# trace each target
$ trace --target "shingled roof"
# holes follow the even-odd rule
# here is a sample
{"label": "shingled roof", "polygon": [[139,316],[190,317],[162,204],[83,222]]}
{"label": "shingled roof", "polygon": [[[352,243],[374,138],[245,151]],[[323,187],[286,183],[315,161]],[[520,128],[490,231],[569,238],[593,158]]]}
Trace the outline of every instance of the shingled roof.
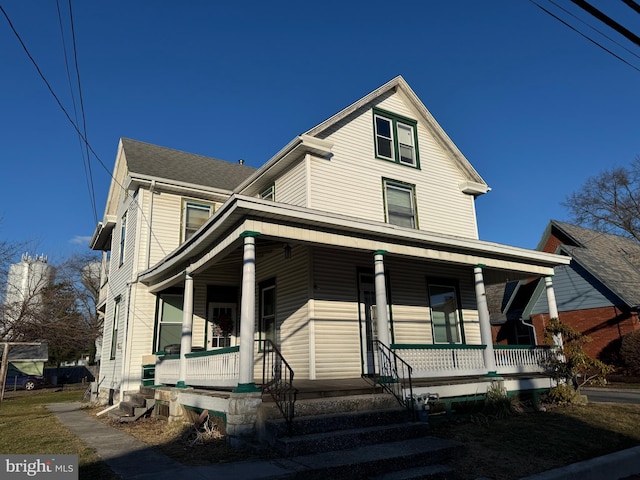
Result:
{"label": "shingled roof", "polygon": [[129,173],[136,174],[188,184],[199,185],[226,190],[232,190],[253,173],[257,169],[242,164],[230,162],[185,152],[126,138],[121,138]]}
{"label": "shingled roof", "polygon": [[560,249],[572,257],[574,261],[583,267],[629,306],[632,307],[640,305],[640,243],[632,239],[616,235],[604,233],[558,221],[552,220],[551,227],[557,229],[556,234],[562,241]]}

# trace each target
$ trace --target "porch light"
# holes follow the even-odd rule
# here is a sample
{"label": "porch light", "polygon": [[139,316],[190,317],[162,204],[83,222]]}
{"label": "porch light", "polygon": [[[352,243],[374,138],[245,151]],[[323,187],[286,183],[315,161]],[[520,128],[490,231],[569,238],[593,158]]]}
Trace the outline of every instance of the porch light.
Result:
{"label": "porch light", "polygon": [[292,254],[292,250],[291,246],[287,243],[284,247],[284,258],[286,259],[290,259]]}

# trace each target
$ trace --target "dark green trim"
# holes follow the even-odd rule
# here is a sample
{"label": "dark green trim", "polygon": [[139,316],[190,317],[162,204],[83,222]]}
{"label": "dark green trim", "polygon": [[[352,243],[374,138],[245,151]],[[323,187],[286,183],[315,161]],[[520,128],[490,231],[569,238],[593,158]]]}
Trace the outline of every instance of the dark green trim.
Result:
{"label": "dark green trim", "polygon": [[180,354],[171,354],[167,355],[163,355],[162,357],[162,360],[171,360],[178,359],[180,358]]}
{"label": "dark green trim", "polygon": [[383,255],[383,256],[387,254],[388,252],[385,250],[378,250],[374,252],[374,256],[377,255]]}
{"label": "dark green trim", "polygon": [[185,354],[185,358],[194,358],[210,356],[220,355],[229,353],[238,352],[240,348],[239,346],[233,346],[231,347],[225,347],[212,350],[193,352]]}
{"label": "dark green trim", "polygon": [[445,350],[450,349],[473,350],[482,350],[486,349],[486,345],[478,345],[456,344],[392,344],[389,348],[396,350],[410,349],[425,350]]}
{"label": "dark green trim", "polygon": [[504,345],[500,344],[498,345],[494,345],[494,350],[499,350],[516,349],[523,350],[542,349],[547,350],[553,348],[549,345]]}
{"label": "dark green trim", "polygon": [[233,393],[251,393],[260,392],[261,390],[252,382],[253,383],[242,384],[238,384],[236,388],[233,391]]}
{"label": "dark green trim", "polygon": [[240,238],[251,237],[256,237],[260,235],[261,235],[261,233],[256,231],[250,231],[249,230],[242,232],[239,236]]}
{"label": "dark green trim", "polygon": [[476,267],[478,267],[482,269],[483,269],[487,266],[484,264],[477,264]]}
{"label": "dark green trim", "polygon": [[[409,168],[420,169],[420,159],[418,143],[417,121],[380,108],[374,107],[372,111],[374,142],[374,154],[375,158],[386,161],[395,163]],[[377,150],[377,142],[376,115],[385,118],[391,122],[392,133],[393,137],[394,159],[379,156]],[[400,162],[400,158],[397,123],[403,123],[413,128],[413,134],[415,157],[415,166]]]}
{"label": "dark green trim", "polygon": [[501,374],[500,376],[496,371],[489,371],[485,376],[485,377],[492,378],[502,378]]}
{"label": "dark green trim", "polygon": [[176,388],[183,389],[189,388],[189,386],[183,381],[178,381],[176,385]]}

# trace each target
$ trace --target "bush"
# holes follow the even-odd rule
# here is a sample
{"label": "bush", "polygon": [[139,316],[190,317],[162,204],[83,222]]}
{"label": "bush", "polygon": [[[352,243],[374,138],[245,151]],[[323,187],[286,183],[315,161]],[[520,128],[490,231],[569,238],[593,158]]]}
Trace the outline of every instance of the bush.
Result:
{"label": "bush", "polygon": [[548,398],[550,402],[557,404],[562,405],[573,403],[578,395],[576,391],[570,386],[566,384],[560,384],[550,390],[548,394]]}
{"label": "bush", "polygon": [[640,330],[638,330],[625,336],[622,340],[622,344],[620,350],[620,354],[626,367],[632,375],[640,375]]}

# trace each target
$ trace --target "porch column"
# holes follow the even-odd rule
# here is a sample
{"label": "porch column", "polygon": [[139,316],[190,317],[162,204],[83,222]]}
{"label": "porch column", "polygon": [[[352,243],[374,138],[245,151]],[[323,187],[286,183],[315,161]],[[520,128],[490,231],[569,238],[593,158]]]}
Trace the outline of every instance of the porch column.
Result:
{"label": "porch column", "polygon": [[255,386],[254,375],[254,347],[255,325],[255,298],[256,292],[255,263],[255,237],[259,235],[259,232],[246,231],[241,234],[244,241],[240,319],[240,341],[239,364],[239,382],[234,392],[241,393],[255,392],[260,390]]}
{"label": "porch column", "polygon": [[480,328],[481,342],[486,346],[484,350],[484,358],[485,366],[488,371],[487,376],[497,376],[497,368],[495,360],[492,335],[491,330],[490,319],[482,270],[485,265],[478,265],[474,267],[475,289]]}
{"label": "porch column", "polygon": [[187,367],[185,355],[191,352],[192,344],[193,312],[193,277],[185,272],[185,278],[183,302],[183,315],[181,335],[181,341],[179,367],[179,378],[176,387],[183,388],[187,387],[186,381]]}
{"label": "porch column", "polygon": [[[559,319],[559,315],[552,282],[552,275],[547,275],[549,276],[545,276],[545,287],[549,312],[550,319]],[[562,334],[554,334],[553,339],[554,344],[562,349],[563,343]]]}
{"label": "porch column", "polygon": [[384,266],[384,256],[387,252],[383,250],[379,250],[374,253],[374,279],[376,303],[376,319],[377,337],[380,342],[389,347],[391,342],[389,332],[388,307]]}

